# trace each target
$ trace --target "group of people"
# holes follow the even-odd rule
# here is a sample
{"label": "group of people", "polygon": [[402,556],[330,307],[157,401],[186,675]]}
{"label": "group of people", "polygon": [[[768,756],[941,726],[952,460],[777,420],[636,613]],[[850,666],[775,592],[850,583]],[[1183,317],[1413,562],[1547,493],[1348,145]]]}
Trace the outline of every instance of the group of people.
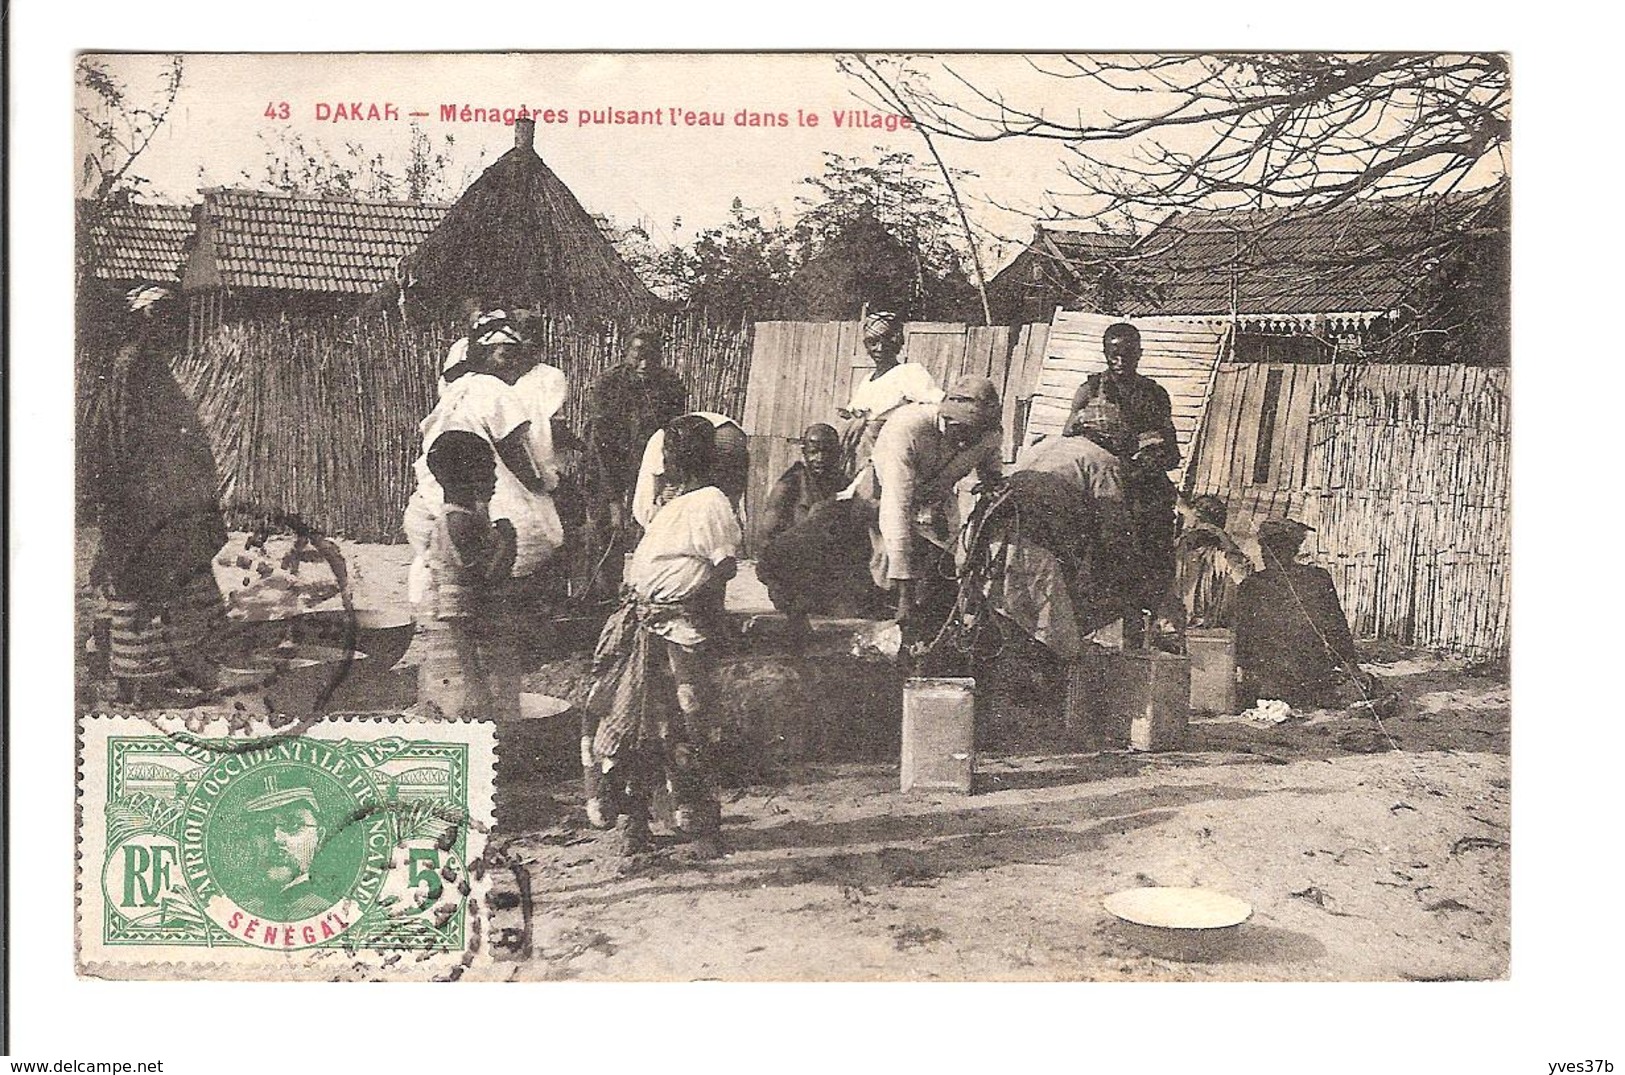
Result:
{"label": "group of people", "polygon": [[[715,843],[720,817],[711,765],[717,733],[708,718],[709,648],[722,612],[723,594],[743,545],[742,500],[749,466],[744,431],[728,415],[688,411],[686,387],[659,359],[660,336],[645,329],[631,337],[625,361],[607,370],[591,387],[583,441],[590,508],[565,511],[572,523],[597,535],[597,573],[618,586],[619,606],[604,626],[594,656],[595,685],[584,705],[581,745],[589,818],[595,825],[619,828],[630,851],[648,846],[651,798],[662,787],[671,795],[676,826],[702,851]],[[556,501],[561,479],[556,447],[571,434],[561,423],[567,380],[527,338],[524,316],[496,307],[474,312],[469,331],[446,355],[436,406],[420,425],[421,448],[404,526],[413,551],[409,588],[418,627],[420,708],[447,719],[517,716],[526,624],[550,612],[568,532]]]}
{"label": "group of people", "polygon": [[[1256,565],[1225,530],[1224,502],[1203,496],[1185,505],[1168,476],[1181,460],[1167,391],[1138,372],[1142,341],[1133,325],[1113,324],[1103,336],[1105,369],[1081,383],[1059,435],[1037,440],[1004,467],[1000,392],[986,377],[966,376],[943,388],[923,365],[902,361],[903,318],[875,311],[861,325],[872,369],[838,413],[808,427],[799,442],[801,458],[776,480],[760,509],[756,571],[798,638],[810,630],[809,616],[839,612],[896,619],[905,643],[925,643],[947,622],[970,582],[1002,618],[1068,660],[1097,628],[1121,619],[1130,645],[1161,621],[1234,627],[1245,694],[1313,705],[1371,691],[1328,572],[1297,562],[1308,527],[1284,518],[1261,524]],[[418,626],[419,706],[447,719],[518,716],[524,642],[551,611],[571,533],[597,531],[597,570],[619,602],[599,636],[580,738],[589,819],[619,829],[629,850],[649,846],[651,800],[664,789],[676,828],[701,852],[714,851],[719,830],[710,675],[727,582],[745,551],[743,498],[750,468],[746,431],[729,415],[691,410],[683,381],[660,361],[660,335],[638,331],[624,359],[592,384],[581,442],[562,423],[568,380],[528,338],[523,314],[485,305],[443,361],[436,404],[420,425],[415,487],[402,521],[413,552],[408,588]],[[175,664],[221,612],[209,562],[225,541],[214,462],[193,408],[167,368],[155,313],[162,294],[131,293],[134,332],[111,364],[101,404],[90,413],[81,472],[103,543],[93,573],[113,601],[112,672],[126,681],[174,679]],[[567,440],[583,448],[591,510],[567,503],[558,451]]]}
{"label": "group of people", "polygon": [[[1001,405],[997,388],[984,377],[966,376],[945,390],[919,364],[898,362],[903,326],[894,315],[879,312],[864,322],[864,343],[876,367],[840,414],[841,428],[822,423],[809,428],[802,439],[804,459],[780,480],[769,498],[758,571],[776,604],[796,621],[849,604],[867,585],[889,592],[906,642],[916,642],[942,625],[965,574],[966,549],[954,547],[962,515],[959,482],[974,474],[983,514],[974,529],[999,562],[987,580],[996,608],[1064,656],[1074,655],[1085,634],[1104,623],[1121,618],[1135,634],[1148,614],[1159,610],[1175,575],[1175,488],[1166,473],[1180,462],[1169,397],[1163,388],[1137,372],[1142,343],[1133,325],[1115,324],[1104,334],[1105,371],[1087,378],[1078,390],[1061,434],[1023,450],[1008,474],[1003,473]],[[868,578],[851,570],[858,555],[867,554]]]}
{"label": "group of people", "polygon": [[[581,748],[592,823],[619,828],[630,850],[648,845],[650,800],[662,787],[672,800],[674,823],[702,852],[715,844],[719,822],[713,773],[717,731],[709,713],[710,655],[721,618],[725,586],[744,547],[743,496],[750,466],[745,432],[730,416],[690,410],[680,381],[658,361],[658,338],[642,332],[633,337],[626,362],[598,378],[587,405],[586,459],[607,524],[603,568],[614,575],[627,548],[617,609],[603,629],[594,653],[595,686],[583,706]],[[535,577],[564,538],[551,497],[558,480],[549,437],[565,395],[562,373],[539,362],[517,319],[493,309],[476,315],[468,337],[448,356],[438,404],[423,423],[417,488],[404,520],[414,551],[412,594],[421,625],[420,705],[441,715],[511,714],[517,706],[518,676],[513,618],[536,608]],[[804,631],[808,615],[845,603],[870,612],[883,600],[907,632],[936,621],[953,589],[952,536],[957,528],[955,485],[969,474],[991,484],[999,479],[1001,406],[997,389],[987,378],[966,377],[943,391],[926,368],[898,361],[904,322],[896,314],[872,313],[864,322],[864,343],[876,366],[834,423],[815,423],[801,440],[803,458],[776,482],[766,504],[760,572],[773,597]]]}
{"label": "group of people", "polygon": [[805,633],[808,615],[838,611],[864,612],[888,605],[907,638],[916,639],[945,613],[954,580],[953,539],[959,519],[957,485],[972,474],[985,483],[998,480],[1002,460],[1001,405],[997,387],[985,377],[965,376],[944,390],[924,365],[899,361],[905,323],[895,312],[874,312],[863,321],[863,345],[875,367],[831,423],[814,423],[801,438],[803,459],[778,480],[768,497],[757,571],[776,607],[788,614],[794,634]]}
{"label": "group of people", "polygon": [[[1375,684],[1359,669],[1349,629],[1329,573],[1296,560],[1308,528],[1291,519],[1266,520],[1260,528],[1257,563],[1226,530],[1225,502],[1211,495],[1183,501],[1168,474],[1182,461],[1169,394],[1138,369],[1144,345],[1133,324],[1114,323],[1102,335],[1104,367],[1079,385],[1059,434],[1026,445],[1009,468],[1001,467],[999,393],[985,378],[966,377],[944,391],[922,365],[899,361],[902,322],[879,312],[864,321],[864,343],[875,368],[833,423],[814,423],[801,438],[803,458],[779,479],[768,498],[757,571],[796,632],[804,631],[807,614],[876,606],[884,592],[908,643],[925,643],[952,620],[954,596],[962,613],[967,586],[998,614],[1064,661],[1075,658],[1095,631],[1121,620],[1124,645],[1176,645],[1187,627],[1235,628],[1243,694],[1312,706],[1369,696]],[[961,479],[975,475],[976,507],[962,520]]]}

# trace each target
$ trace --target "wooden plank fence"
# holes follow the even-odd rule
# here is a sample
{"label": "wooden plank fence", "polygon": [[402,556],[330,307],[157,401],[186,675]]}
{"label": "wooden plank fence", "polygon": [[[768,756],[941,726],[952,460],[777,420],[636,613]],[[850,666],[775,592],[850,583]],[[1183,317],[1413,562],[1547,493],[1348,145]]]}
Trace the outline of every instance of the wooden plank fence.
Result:
{"label": "wooden plank fence", "polygon": [[[749,523],[748,544],[755,549],[760,535],[755,530],[772,483],[799,457],[799,447],[793,443],[809,424],[821,421],[839,425],[838,409],[847,403],[858,384],[872,373],[873,365],[862,346],[859,322],[770,322],[756,322],[748,385],[742,412],[742,423],[750,438],[751,472],[745,501]],[[924,364],[944,389],[965,373],[989,377],[1001,388],[1007,436],[1013,426],[1020,400],[1031,393],[1037,366],[1032,360],[1033,348],[1041,355],[1048,326],[1027,326],[1013,350],[1009,327],[917,321],[906,326],[901,360]]]}
{"label": "wooden plank fence", "polygon": [[[1193,468],[1190,492],[1219,494],[1230,506],[1232,531],[1249,535],[1263,517],[1291,515],[1317,528],[1305,548],[1333,574],[1354,633],[1487,660],[1505,655],[1509,644],[1510,590],[1510,407],[1506,369],[1428,365],[1307,365],[1227,364],[1219,369]],[[1267,459],[1258,459],[1267,381],[1272,371],[1279,372],[1274,435]]]}
{"label": "wooden plank fence", "polygon": [[[1139,372],[1157,381],[1169,393],[1182,459],[1188,460],[1228,330],[1226,324],[1165,317],[1147,317],[1132,321],[1141,333],[1142,351]],[[1044,344],[1042,365],[1025,431],[1024,444],[1043,436],[1058,434],[1067,418],[1075,392],[1089,374],[1104,370],[1102,339],[1106,328],[1123,318],[1080,312],[1057,311]]]}

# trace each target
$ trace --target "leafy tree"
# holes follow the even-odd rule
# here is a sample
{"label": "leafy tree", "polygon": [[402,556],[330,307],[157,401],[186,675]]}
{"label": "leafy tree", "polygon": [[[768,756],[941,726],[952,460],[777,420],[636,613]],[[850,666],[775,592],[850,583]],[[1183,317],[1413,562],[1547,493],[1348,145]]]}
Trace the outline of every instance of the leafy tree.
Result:
{"label": "leafy tree", "polygon": [[776,212],[767,213],[747,207],[737,196],[731,203],[729,219],[723,226],[702,231],[683,254],[682,267],[688,278],[687,308],[730,323],[779,317],[785,289],[796,266],[798,253],[793,237]]}
{"label": "leafy tree", "polygon": [[[641,221],[624,228],[606,216],[596,216],[600,229],[635,274],[661,299],[678,306],[685,305],[692,283],[688,251],[674,243],[662,245],[655,240]],[[681,218],[674,218],[670,230],[675,231],[681,227]]]}
{"label": "leafy tree", "polygon": [[267,153],[261,171],[256,175],[246,171],[239,173],[243,182],[261,189],[293,194],[391,200],[447,202],[457,199],[483,165],[484,151],[469,165],[459,165],[455,135],[446,133],[437,141],[432,139],[414,122],[405,162],[395,162],[378,151],[370,152],[358,143],[346,141],[336,152],[317,138],[308,140],[296,131],[281,128],[274,134],[259,134]]}
{"label": "leafy tree", "polygon": [[[603,220],[604,232],[643,281],[680,310],[702,314],[715,322],[738,323],[796,315],[804,303],[791,300],[798,274],[823,250],[836,258],[862,260],[871,277],[885,277],[885,291],[905,296],[895,301],[903,306],[965,309],[971,288],[965,271],[972,261],[951,196],[939,173],[907,152],[879,150],[873,161],[826,152],[823,172],[804,180],[812,191],[795,199],[799,212],[789,223],[775,210],[752,207],[734,197],[724,224],[701,231],[687,244],[658,245],[641,225],[625,227]],[[672,221],[672,231],[681,229],[681,219]]]}
{"label": "leafy tree", "polygon": [[[817,195],[797,198],[802,211],[793,230],[797,242],[806,248],[831,239],[865,217],[879,221],[892,236],[918,255],[927,272],[938,277],[969,274],[972,264],[971,253],[948,189],[937,170],[905,151],[876,149],[879,156],[871,162],[826,151],[823,172],[803,181],[817,191]],[[954,172],[956,178],[975,178],[972,172]]]}
{"label": "leafy tree", "polygon": [[[658,244],[641,223],[623,227],[601,217],[601,227],[626,262],[655,293],[683,312],[699,313],[714,321],[733,324],[777,317],[781,312],[783,292],[797,264],[797,250],[790,231],[776,212],[753,209],[737,197],[732,200],[728,219],[721,225],[700,231],[689,244]],[[681,230],[681,218],[673,219],[670,231]]]}
{"label": "leafy tree", "polygon": [[167,119],[180,90],[184,74],[184,57],[174,55],[160,74],[149,106],[122,78],[111,71],[104,58],[83,55],[76,64],[76,82],[80,92],[76,113],[80,122],[81,160],[80,198],[93,204],[116,204],[136,199],[149,182],[134,167]]}
{"label": "leafy tree", "polygon": [[[948,172],[917,160],[910,152],[877,148],[874,161],[827,152],[823,172],[804,181],[818,193],[797,199],[803,210],[792,232],[803,257],[795,315],[830,316],[834,309],[852,305],[843,292],[855,286],[881,297],[886,304],[955,319],[972,316],[976,290],[969,280],[978,263],[956,194],[944,179],[975,178],[970,172]],[[866,261],[845,274],[832,271],[829,258]]]}

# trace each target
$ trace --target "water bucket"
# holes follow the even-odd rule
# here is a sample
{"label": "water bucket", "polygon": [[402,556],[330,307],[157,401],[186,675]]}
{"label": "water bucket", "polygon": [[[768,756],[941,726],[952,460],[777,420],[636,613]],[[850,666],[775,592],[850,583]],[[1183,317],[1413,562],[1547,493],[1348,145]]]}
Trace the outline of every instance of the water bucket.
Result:
{"label": "water bucket", "polygon": [[1189,719],[1190,663],[1186,657],[1149,650],[1113,650],[1091,645],[1069,666],[1065,721],[1068,734],[1079,748],[1090,750],[1128,749],[1154,751],[1177,749],[1182,744]]}
{"label": "water bucket", "polygon": [[1124,652],[1118,656],[1116,666],[1107,686],[1107,707],[1117,727],[1127,726],[1129,748],[1138,751],[1161,751],[1178,749],[1183,743],[1188,725],[1190,690],[1190,660],[1186,657],[1148,650]]}
{"label": "water bucket", "polygon": [[1227,629],[1189,629],[1186,633],[1186,647],[1190,662],[1191,689],[1190,694],[1190,709],[1197,713],[1226,714],[1236,712],[1236,668],[1234,631]]}
{"label": "water bucket", "polygon": [[904,686],[901,761],[901,791],[943,790],[971,793],[974,771],[974,734],[975,680],[970,678],[910,678]]}

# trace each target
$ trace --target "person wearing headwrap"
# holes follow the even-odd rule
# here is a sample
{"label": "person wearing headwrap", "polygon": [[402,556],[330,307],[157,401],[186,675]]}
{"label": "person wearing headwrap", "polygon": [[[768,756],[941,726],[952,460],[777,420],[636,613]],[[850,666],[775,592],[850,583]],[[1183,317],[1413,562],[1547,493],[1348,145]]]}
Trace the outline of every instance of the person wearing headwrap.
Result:
{"label": "person wearing headwrap", "polygon": [[437,383],[437,394],[444,394],[446,387],[466,374],[479,370],[483,365],[488,348],[498,342],[515,343],[520,341],[520,334],[506,311],[500,308],[490,310],[476,309],[470,317],[470,332],[453,343],[443,362],[441,375]]}
{"label": "person wearing headwrap", "polygon": [[899,314],[887,311],[869,313],[862,323],[863,346],[874,367],[871,375],[857,386],[849,402],[838,414],[845,420],[841,432],[843,467],[849,478],[856,475],[869,458],[876,438],[890,414],[905,403],[934,403],[943,399],[943,392],[928,369],[918,363],[897,361],[903,342],[904,321]]}
{"label": "person wearing headwrap", "polygon": [[[1175,507],[1178,495],[1167,473],[1179,465],[1180,454],[1167,390],[1137,371],[1142,352],[1140,333],[1133,325],[1121,321],[1105,329],[1102,346],[1106,370],[1088,376],[1077,391],[1063,433],[1077,436],[1079,415],[1094,399],[1105,398],[1119,406],[1125,427],[1124,443],[1119,451],[1123,461],[1125,489],[1134,523],[1135,543],[1136,609],[1143,613],[1158,610],[1174,575]],[[1142,615],[1129,615],[1124,625],[1133,640],[1142,622]]]}
{"label": "person wearing headwrap", "polygon": [[503,689],[494,695],[494,712],[499,716],[518,714],[518,678],[512,667],[521,661],[524,644],[536,634],[536,617],[546,600],[550,580],[546,567],[563,544],[563,525],[551,494],[560,479],[552,448],[552,418],[563,405],[567,389],[562,371],[537,361],[537,353],[507,319],[484,326],[469,354],[476,366],[447,385],[435,407],[419,426],[423,450],[414,464],[416,485],[402,523],[415,555],[408,576],[408,595],[415,607],[425,599],[432,539],[445,503],[444,490],[429,462],[429,449],[445,432],[466,431],[486,440],[496,459],[495,487],[488,506],[492,520],[507,520],[514,529],[516,549],[506,582],[492,603],[508,620],[497,634],[507,648],[493,648],[493,658],[507,663],[491,677]]}
{"label": "person wearing headwrap", "polygon": [[1209,494],[1197,497],[1180,511],[1184,520],[1175,548],[1175,578],[1166,606],[1166,617],[1189,627],[1227,627],[1231,625],[1238,585],[1254,571],[1254,564],[1226,530],[1227,508],[1223,498]]}
{"label": "person wearing headwrap", "polygon": [[908,635],[932,607],[942,588],[933,584],[952,578],[941,566],[950,544],[957,507],[955,489],[958,482],[974,472],[984,483],[998,480],[1002,455],[1000,427],[1001,409],[997,389],[987,378],[969,375],[956,382],[939,403],[909,403],[893,411],[877,438],[869,464],[844,494],[869,504],[873,509],[871,570],[876,585],[896,591],[898,618]]}
{"label": "person wearing headwrap", "polygon": [[110,356],[99,350],[85,361],[106,363],[86,404],[77,440],[80,525],[94,530],[98,546],[90,565],[90,583],[100,589],[110,621],[109,669],[125,700],[143,702],[173,690],[191,694],[214,688],[215,671],[204,651],[224,617],[224,603],[213,573],[213,561],[228,539],[219,499],[220,478],[213,451],[197,409],[173,374],[168,359],[185,342],[178,337],[183,322],[165,288],[140,286],[124,297],[130,323],[124,340]]}
{"label": "person wearing headwrap", "polygon": [[1276,518],[1263,520],[1257,533],[1264,567],[1241,583],[1235,601],[1236,660],[1241,673],[1242,704],[1250,706],[1260,699],[1280,699],[1295,707],[1326,707],[1374,697],[1376,681],[1360,667],[1352,635],[1331,576],[1325,569],[1297,561],[1299,550],[1311,528],[1293,519]]}
{"label": "person wearing headwrap", "polygon": [[[421,496],[415,497],[417,508],[431,512],[439,500],[439,488],[427,465],[427,451],[436,436],[450,428],[469,429],[486,437],[498,456],[497,487],[491,503],[494,517],[511,519],[518,533],[519,546],[513,577],[529,580],[563,543],[563,527],[550,495],[560,479],[552,441],[552,418],[562,409],[568,393],[563,371],[538,361],[538,354],[510,318],[488,317],[471,343],[464,372],[444,385],[439,401],[420,425],[423,449],[414,467]],[[408,508],[408,537],[412,534],[413,507]]]}

